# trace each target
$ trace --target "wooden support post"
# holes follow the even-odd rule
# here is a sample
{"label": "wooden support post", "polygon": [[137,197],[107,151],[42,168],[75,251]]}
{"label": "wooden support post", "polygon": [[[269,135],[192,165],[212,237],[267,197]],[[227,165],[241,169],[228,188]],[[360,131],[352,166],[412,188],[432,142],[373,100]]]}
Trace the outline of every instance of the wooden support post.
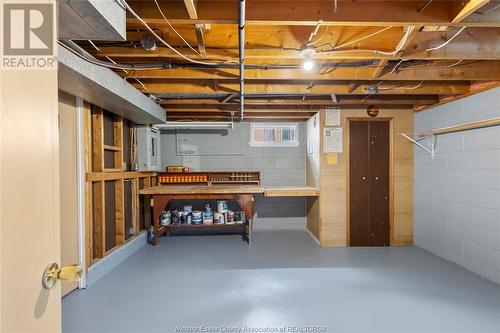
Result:
{"label": "wooden support post", "polygon": [[[86,181],[84,186],[85,198],[85,244],[86,264],[87,268],[90,267],[93,261],[93,218],[92,195],[92,183],[87,181]],[[90,106],[86,101],[83,106],[83,126],[84,128],[83,133],[84,167],[85,173],[92,172],[92,119]]]}
{"label": "wooden support post", "polygon": [[137,178],[131,180],[132,210],[132,223],[134,231],[134,233],[138,233],[140,229],[140,219],[139,214],[141,213],[139,207],[139,199],[140,201],[139,194],[139,179]]}
{"label": "wooden support post", "polygon": [[[124,193],[125,188],[123,179],[115,181],[115,241],[117,246],[124,244],[126,231],[125,230],[125,211],[124,204],[125,200]],[[119,116],[115,115],[113,127],[113,131],[114,145],[116,149],[114,153],[114,165],[115,169],[123,170],[123,118]]]}
{"label": "wooden support post", "polygon": [[94,106],[92,108],[92,172],[100,172],[104,170],[104,146],[103,148],[104,141],[103,118],[103,113],[101,108]]}
{"label": "wooden support post", "polygon": [[104,256],[106,247],[105,240],[105,182],[103,181],[93,183],[93,199],[94,207],[93,222],[94,258],[101,258]]}
{"label": "wooden support post", "polygon": [[115,226],[116,234],[115,238],[116,246],[124,245],[125,240],[125,223],[124,200],[125,202],[124,195],[124,180],[123,179],[115,181]]}
{"label": "wooden support post", "polygon": [[113,127],[114,131],[113,135],[114,139],[114,145],[116,148],[116,150],[114,154],[114,168],[123,171],[123,118],[115,115],[114,125]]}

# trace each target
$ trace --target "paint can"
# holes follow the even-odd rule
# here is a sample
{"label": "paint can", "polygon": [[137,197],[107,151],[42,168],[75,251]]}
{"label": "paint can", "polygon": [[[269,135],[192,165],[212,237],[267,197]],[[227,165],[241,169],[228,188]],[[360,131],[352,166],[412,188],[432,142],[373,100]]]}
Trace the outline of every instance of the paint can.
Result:
{"label": "paint can", "polygon": [[191,213],[192,211],[192,205],[184,205],[183,207],[183,211],[187,213]]}
{"label": "paint can", "polygon": [[245,213],[242,211],[239,211],[235,212],[235,214],[234,219],[236,223],[240,223],[240,224],[245,222]]}
{"label": "paint can", "polygon": [[201,224],[203,223],[202,218],[202,212],[200,211],[193,211],[192,214],[192,223],[195,224]]}
{"label": "paint can", "polygon": [[169,225],[171,222],[171,212],[169,211],[163,211],[162,215],[161,216],[161,225]]}
{"label": "paint can", "polygon": [[219,213],[223,213],[227,212],[228,207],[227,204],[227,200],[218,200],[217,203],[217,210]]}
{"label": "paint can", "polygon": [[189,212],[182,212],[182,224],[191,224],[191,213]]}
{"label": "paint can", "polygon": [[205,206],[205,210],[202,215],[203,220],[203,224],[213,224],[214,222],[214,215],[211,209],[210,204],[206,204]]}
{"label": "paint can", "polygon": [[175,225],[179,224],[180,220],[180,215],[178,211],[176,210],[171,213],[171,224]]}
{"label": "paint can", "polygon": [[224,224],[225,220],[224,222],[224,214],[219,212],[215,212],[214,215],[214,224]]}
{"label": "paint can", "polygon": [[231,210],[228,210],[226,214],[226,224],[234,224],[235,222],[235,212]]}
{"label": "paint can", "polygon": [[203,219],[203,224],[213,224],[214,218],[213,212],[211,211],[206,211],[202,213]]}

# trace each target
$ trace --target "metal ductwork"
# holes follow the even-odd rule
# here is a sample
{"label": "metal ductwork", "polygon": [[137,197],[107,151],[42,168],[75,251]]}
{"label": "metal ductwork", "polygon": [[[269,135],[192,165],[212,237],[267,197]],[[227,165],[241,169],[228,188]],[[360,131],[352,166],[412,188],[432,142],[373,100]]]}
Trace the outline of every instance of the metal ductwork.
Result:
{"label": "metal ductwork", "polygon": [[240,119],[243,120],[244,116],[244,67],[245,30],[245,0],[239,0],[239,6],[238,25],[239,47],[239,57],[240,91]]}
{"label": "metal ductwork", "polygon": [[58,39],[65,39],[83,40],[87,39],[94,40],[121,41],[126,41],[126,11],[118,1],[88,0],[58,0]]}
{"label": "metal ductwork", "polygon": [[59,89],[135,122],[139,124],[153,124],[164,123],[166,120],[166,114],[164,109],[131,85],[110,69],[93,64],[76,54],[79,54],[88,58],[93,57],[80,48],[74,43],[70,41],[63,43],[77,53],[74,53],[59,44],[58,53],[58,73]]}

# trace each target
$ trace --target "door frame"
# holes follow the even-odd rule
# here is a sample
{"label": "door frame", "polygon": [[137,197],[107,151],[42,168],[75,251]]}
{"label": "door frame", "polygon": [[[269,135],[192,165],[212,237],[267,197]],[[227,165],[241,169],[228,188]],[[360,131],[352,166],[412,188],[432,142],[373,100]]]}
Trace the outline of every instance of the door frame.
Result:
{"label": "door frame", "polygon": [[393,117],[382,117],[378,118],[362,117],[346,117],[347,126],[345,126],[346,138],[346,169],[346,232],[347,246],[351,246],[350,235],[350,127],[351,121],[370,121],[374,122],[377,121],[388,122],[389,126],[389,236],[390,246],[394,246],[394,160],[393,147],[394,145],[393,140],[394,136],[393,129]]}
{"label": "door frame", "polygon": [[87,286],[87,268],[86,247],[85,210],[85,171],[84,132],[84,112],[89,111],[84,109],[84,103],[83,99],[79,97],[75,97],[76,99],[75,107],[76,117],[76,149],[77,157],[76,155],[77,178],[77,225],[78,235],[77,233],[78,255],[79,263],[83,269],[82,275],[78,284],[78,289],[85,289]]}

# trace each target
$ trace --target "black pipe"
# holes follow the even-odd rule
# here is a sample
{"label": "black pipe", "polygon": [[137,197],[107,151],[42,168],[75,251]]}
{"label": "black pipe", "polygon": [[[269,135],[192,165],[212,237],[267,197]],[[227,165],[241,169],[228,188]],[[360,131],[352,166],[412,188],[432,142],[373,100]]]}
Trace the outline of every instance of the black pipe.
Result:
{"label": "black pipe", "polygon": [[240,85],[240,119],[243,120],[244,116],[244,71],[245,67],[244,63],[245,35],[245,0],[239,0],[239,6],[238,25],[239,31],[238,29],[239,51],[239,63]]}

